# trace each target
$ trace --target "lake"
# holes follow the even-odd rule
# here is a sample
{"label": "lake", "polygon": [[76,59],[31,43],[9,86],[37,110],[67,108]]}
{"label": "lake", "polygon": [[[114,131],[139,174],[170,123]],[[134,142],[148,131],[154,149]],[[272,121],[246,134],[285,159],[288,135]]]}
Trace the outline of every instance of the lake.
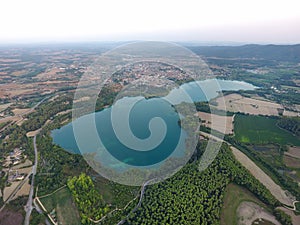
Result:
{"label": "lake", "polygon": [[[125,110],[134,101],[136,103],[130,112],[128,123],[122,123],[127,120],[120,110],[115,116],[117,122],[119,121],[116,128],[124,131],[121,138],[124,142],[120,141],[120,139],[115,133],[111,118],[112,106],[101,111],[91,114],[83,116],[59,129],[52,130],[51,134],[54,143],[57,144],[69,152],[80,154],[96,152],[100,152],[104,145],[111,155],[120,161],[133,166],[145,166],[157,163],[170,156],[180,156],[185,146],[186,133],[181,128],[178,122],[180,117],[173,106],[183,101],[192,102],[207,101],[218,96],[218,90],[226,91],[249,90],[253,90],[257,87],[245,82],[210,79],[208,80],[187,83],[183,84],[178,88],[173,89],[166,97],[146,99],[142,97],[126,97],[118,100],[115,104]],[[137,146],[137,150],[141,144],[146,151],[136,151],[134,147],[123,144],[128,140],[133,140],[132,134],[143,142],[131,143],[134,141],[129,141],[129,143]],[[74,136],[73,125],[81,128],[77,135],[81,137],[80,151]],[[91,134],[91,127],[92,125],[90,121],[95,121],[98,136]],[[102,160],[102,164],[112,163],[108,155],[103,155]],[[190,100],[182,99],[182,89],[190,96]],[[164,121],[154,121],[153,118],[162,118]],[[101,145],[94,139],[98,137],[101,139]],[[165,138],[161,140],[161,135]],[[128,130],[128,124],[131,130]],[[159,143],[154,146],[153,143]]]}

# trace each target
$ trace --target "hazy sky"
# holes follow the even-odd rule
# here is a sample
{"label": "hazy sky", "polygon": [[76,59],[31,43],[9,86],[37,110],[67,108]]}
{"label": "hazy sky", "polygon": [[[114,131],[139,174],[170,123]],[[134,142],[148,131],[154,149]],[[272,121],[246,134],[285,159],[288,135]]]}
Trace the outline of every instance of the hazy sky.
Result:
{"label": "hazy sky", "polygon": [[180,1],[156,0],[147,1],[141,0],[41,0],[1,0],[0,5],[0,42],[25,42],[48,41],[93,41],[146,40],[191,41],[228,41],[266,43],[300,43],[300,0],[294,0],[206,0],[184,0]]}

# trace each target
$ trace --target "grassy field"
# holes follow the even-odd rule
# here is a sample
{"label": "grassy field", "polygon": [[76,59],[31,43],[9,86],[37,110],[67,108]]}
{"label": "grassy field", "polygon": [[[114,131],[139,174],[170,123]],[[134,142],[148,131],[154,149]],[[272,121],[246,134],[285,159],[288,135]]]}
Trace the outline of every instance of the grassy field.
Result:
{"label": "grassy field", "polygon": [[244,188],[233,183],[230,183],[227,187],[225,191],[224,200],[224,204],[221,213],[221,225],[236,225],[238,220],[237,215],[236,216],[237,209],[241,202],[248,201],[257,203],[257,204],[265,207],[265,205],[259,200],[250,192]]}
{"label": "grassy field", "polygon": [[54,209],[56,210],[57,219],[59,223],[59,224],[68,225],[80,225],[80,217],[77,209],[74,202],[73,202],[71,193],[70,192],[67,187],[66,187],[46,197],[42,198],[40,198],[40,200],[49,213]]}
{"label": "grassy field", "polygon": [[251,145],[247,146],[253,151],[262,159],[266,162],[275,167],[282,167],[283,165],[283,160],[280,145],[274,144],[267,144],[263,145]]}
{"label": "grassy field", "polygon": [[111,182],[105,179],[98,176],[94,180],[96,189],[99,190],[99,191],[103,198],[105,202],[112,205],[112,207],[122,208],[130,201],[139,193],[140,187],[126,186]]}
{"label": "grassy field", "polygon": [[259,116],[236,115],[234,125],[235,138],[239,141],[245,143],[258,144],[277,143],[283,145],[290,144],[298,146],[300,145],[300,139],[294,136],[289,132],[279,128],[276,124],[278,119]]}

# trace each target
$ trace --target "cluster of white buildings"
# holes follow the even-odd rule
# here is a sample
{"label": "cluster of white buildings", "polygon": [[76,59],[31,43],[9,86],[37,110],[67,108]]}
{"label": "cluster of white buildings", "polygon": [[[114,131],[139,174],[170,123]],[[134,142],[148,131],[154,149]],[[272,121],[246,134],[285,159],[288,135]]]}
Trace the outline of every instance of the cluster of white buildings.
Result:
{"label": "cluster of white buildings", "polygon": [[6,167],[8,167],[12,165],[13,166],[19,164],[24,158],[23,152],[25,151],[19,148],[15,148],[12,152],[10,152],[8,156],[5,158],[3,166]]}
{"label": "cluster of white buildings", "polygon": [[23,173],[20,174],[18,171],[19,170],[9,170],[8,176],[8,180],[7,181],[9,182],[20,181],[24,179],[25,178],[25,174]]}
{"label": "cluster of white buildings", "polygon": [[[142,81],[150,77],[154,77],[155,79],[153,80],[157,80],[158,78],[162,79],[179,80],[183,80],[188,79],[190,78],[188,74],[184,73],[181,69],[171,65],[165,64],[158,62],[141,62],[139,63],[133,64],[115,73],[108,81],[110,83],[119,83],[123,86],[129,84],[130,84],[137,80],[141,80]],[[156,85],[159,86],[159,83]]]}

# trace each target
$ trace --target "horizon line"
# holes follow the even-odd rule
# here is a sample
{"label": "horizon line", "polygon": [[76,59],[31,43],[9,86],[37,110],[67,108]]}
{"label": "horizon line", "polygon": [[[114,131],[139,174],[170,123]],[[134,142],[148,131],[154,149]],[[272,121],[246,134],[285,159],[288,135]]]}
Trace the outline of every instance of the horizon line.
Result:
{"label": "horizon line", "polygon": [[110,44],[127,43],[148,41],[161,42],[167,42],[180,44],[184,45],[185,44],[197,45],[208,46],[232,46],[255,45],[283,45],[288,46],[299,45],[300,41],[298,42],[275,42],[269,41],[271,42],[263,41],[252,41],[254,42],[248,41],[213,41],[181,40],[174,41],[170,40],[147,40],[134,39],[130,40],[76,40],[72,41],[64,40],[50,40],[40,41],[36,40],[32,41],[0,41],[0,45],[1,47],[5,46],[18,45],[46,45],[77,44]]}

